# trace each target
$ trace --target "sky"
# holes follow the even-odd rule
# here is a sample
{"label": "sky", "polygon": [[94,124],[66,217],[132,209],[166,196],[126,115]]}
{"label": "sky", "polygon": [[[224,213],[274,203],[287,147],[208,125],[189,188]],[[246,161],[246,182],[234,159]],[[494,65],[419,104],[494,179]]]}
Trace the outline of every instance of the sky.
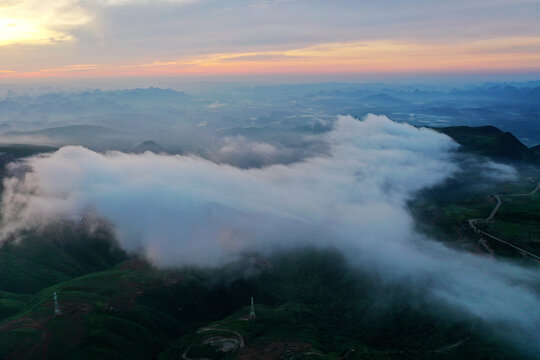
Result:
{"label": "sky", "polygon": [[408,1],[388,0],[377,1],[361,0],[120,0],[0,0],[0,77],[13,79],[117,77],[223,76],[263,75],[267,76],[308,75],[387,74],[419,73],[424,74],[481,73],[500,74],[540,73],[540,2],[528,0],[467,0],[445,1],[412,0]]}

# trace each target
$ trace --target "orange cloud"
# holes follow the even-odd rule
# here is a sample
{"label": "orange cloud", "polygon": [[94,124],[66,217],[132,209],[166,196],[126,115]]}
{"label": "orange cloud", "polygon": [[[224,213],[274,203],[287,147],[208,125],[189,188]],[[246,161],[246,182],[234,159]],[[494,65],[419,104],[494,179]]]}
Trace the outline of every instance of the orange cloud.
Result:
{"label": "orange cloud", "polygon": [[280,74],[313,74],[423,72],[507,72],[540,71],[540,37],[520,37],[516,38],[504,38],[448,44],[419,43],[388,40],[348,43],[332,43],[290,50],[234,53],[220,53],[175,59],[166,59],[126,64],[81,64],[52,69],[44,69],[29,73],[13,73],[0,75],[6,77],[63,77],[74,76],[78,77],[93,76],[109,77],[191,75]]}

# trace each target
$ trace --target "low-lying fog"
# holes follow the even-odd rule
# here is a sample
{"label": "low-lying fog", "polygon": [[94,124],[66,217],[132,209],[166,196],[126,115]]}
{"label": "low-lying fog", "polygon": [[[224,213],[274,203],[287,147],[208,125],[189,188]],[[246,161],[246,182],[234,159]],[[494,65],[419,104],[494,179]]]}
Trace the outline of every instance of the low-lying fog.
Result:
{"label": "low-lying fog", "polygon": [[[142,254],[159,266],[177,266],[188,265],[217,266],[234,261],[243,254],[257,252],[262,254],[305,246],[338,249],[346,255],[352,265],[389,283],[401,283],[416,289],[424,300],[454,308],[464,319],[477,318],[499,329],[502,336],[529,351],[539,351],[540,305],[538,271],[452,249],[415,231],[406,203],[420,190],[439,184],[460,169],[455,157],[457,145],[452,139],[436,131],[391,121],[385,116],[369,115],[361,120],[342,115],[327,125],[329,130],[298,135],[300,154],[287,158],[287,147],[280,148],[279,141],[267,142],[262,135],[255,141],[240,137],[224,138],[220,146],[201,155],[173,155],[152,153],[98,152],[79,146],[66,146],[51,154],[36,156],[11,166],[12,172],[17,175],[6,180],[2,203],[2,239],[14,236],[21,230],[40,226],[67,216],[89,212],[105,217],[113,226],[120,244],[126,250]],[[258,163],[259,167],[235,166],[215,160],[224,155],[272,159]],[[486,172],[505,178],[515,176],[512,168],[491,162],[483,165]],[[287,159],[279,164],[279,156]]]}

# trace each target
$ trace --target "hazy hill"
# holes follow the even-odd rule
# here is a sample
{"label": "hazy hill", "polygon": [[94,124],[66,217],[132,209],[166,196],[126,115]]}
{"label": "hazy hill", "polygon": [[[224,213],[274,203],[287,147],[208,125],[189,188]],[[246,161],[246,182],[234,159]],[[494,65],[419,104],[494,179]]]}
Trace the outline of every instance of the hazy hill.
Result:
{"label": "hazy hill", "polygon": [[165,148],[154,141],[150,140],[141,143],[135,146],[132,151],[136,153],[143,153],[148,151],[152,152],[156,154],[165,153],[167,153],[167,150]]}
{"label": "hazy hill", "polygon": [[463,90],[465,89],[454,89],[450,94],[455,95],[469,97],[499,98],[507,101],[522,102],[537,102],[540,98],[540,86],[519,88],[511,85],[497,84],[496,85],[475,87],[471,89]]}
{"label": "hazy hill", "polygon": [[[6,165],[11,162],[18,160],[18,159],[34,155],[41,153],[54,152],[59,148],[49,146],[45,146],[28,144],[0,144],[0,180],[2,180],[6,175]],[[3,191],[3,181],[0,181],[0,187],[0,191]]]}
{"label": "hazy hill", "polygon": [[68,125],[68,126],[49,128],[39,130],[23,131],[11,131],[5,132],[1,135],[8,137],[23,137],[27,136],[46,137],[52,139],[79,138],[84,137],[109,135],[115,131],[103,126],[93,125]]}
{"label": "hazy hill", "polygon": [[540,145],[537,145],[530,148],[530,150],[535,153],[537,157],[540,157]]}
{"label": "hazy hill", "polygon": [[52,152],[57,150],[57,147],[45,146],[41,145],[23,144],[0,144],[0,151],[3,155],[1,156],[6,156],[12,159],[14,158],[23,157],[34,155],[40,153]]}
{"label": "hazy hill", "polygon": [[91,125],[82,124],[78,125],[71,125],[59,127],[46,128],[38,130],[22,131],[10,131],[0,134],[0,140],[5,143],[29,143],[56,146],[73,145],[81,145],[94,150],[125,149],[131,147],[133,141],[129,135],[122,131],[99,125]]}
{"label": "hazy hill", "polygon": [[375,106],[401,106],[407,104],[407,102],[403,100],[397,98],[386,94],[380,93],[381,94],[370,95],[363,98],[363,101],[370,105]]}

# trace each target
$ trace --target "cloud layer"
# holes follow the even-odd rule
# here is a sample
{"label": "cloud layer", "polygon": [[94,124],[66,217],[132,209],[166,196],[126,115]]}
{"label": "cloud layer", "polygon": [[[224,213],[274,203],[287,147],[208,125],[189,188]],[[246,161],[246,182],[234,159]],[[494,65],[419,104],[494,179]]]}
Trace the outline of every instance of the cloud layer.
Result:
{"label": "cloud layer", "polygon": [[140,252],[159,265],[218,265],[231,261],[248,252],[264,252],[301,246],[332,247],[342,250],[356,266],[375,272],[385,281],[405,281],[422,289],[426,298],[449,305],[464,313],[502,328],[513,339],[536,340],[540,329],[540,299],[532,288],[537,280],[537,272],[469,254],[459,253],[414,232],[412,219],[405,204],[417,191],[441,182],[458,169],[452,159],[456,145],[449,137],[431,130],[395,123],[382,116],[370,115],[362,121],[340,116],[333,130],[323,136],[330,148],[327,154],[287,165],[273,165],[258,169],[243,169],[215,163],[196,157],[159,155],[148,153],[138,155],[115,152],[100,154],[81,147],[65,147],[53,154],[29,159],[24,164],[13,167],[13,171],[29,169],[25,174],[6,180],[2,206],[3,216],[2,233],[5,238],[21,229],[41,225],[62,217],[91,211],[105,217],[113,224],[121,246],[130,251]]}
{"label": "cloud layer", "polygon": [[[426,129],[419,130],[409,125],[398,125],[383,117],[371,116],[361,123],[347,116],[339,119],[334,130],[323,137],[330,146],[330,154],[289,165],[275,165],[259,169],[243,170],[194,157],[157,155],[150,153],[137,155],[115,152],[100,154],[81,147],[64,147],[52,155],[32,158],[25,163],[32,170],[21,179],[14,178],[7,181],[4,202],[4,231],[35,223],[46,223],[59,217],[92,209],[106,217],[116,226],[124,246],[129,250],[141,250],[160,264],[215,264],[227,260],[243,251],[252,251],[269,242],[274,246],[290,243],[280,225],[273,229],[274,222],[301,229],[302,234],[322,227],[329,238],[354,223],[354,227],[362,229],[365,238],[396,237],[409,226],[410,219],[404,208],[405,201],[417,190],[434,184],[448,176],[454,169],[447,152],[456,146],[449,138]],[[401,224],[393,234],[386,225],[388,216]],[[225,146],[220,151],[236,153],[239,145],[237,140]],[[267,144],[252,144],[264,152],[278,151]],[[212,247],[202,252],[200,246]]]}

